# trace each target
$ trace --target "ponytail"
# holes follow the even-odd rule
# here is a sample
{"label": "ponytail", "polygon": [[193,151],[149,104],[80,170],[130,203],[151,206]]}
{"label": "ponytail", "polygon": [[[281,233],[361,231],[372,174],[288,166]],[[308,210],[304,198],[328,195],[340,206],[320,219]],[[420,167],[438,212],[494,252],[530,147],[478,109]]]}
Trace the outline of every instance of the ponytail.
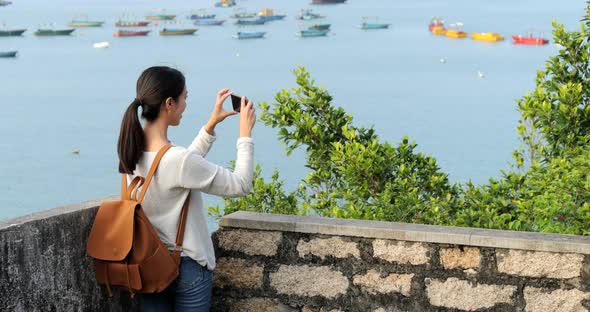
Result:
{"label": "ponytail", "polygon": [[143,129],[140,122],[138,114],[138,109],[141,105],[141,101],[136,98],[128,107],[124,115],[121,126],[117,149],[119,160],[119,173],[125,173],[132,174],[145,148],[145,141]]}

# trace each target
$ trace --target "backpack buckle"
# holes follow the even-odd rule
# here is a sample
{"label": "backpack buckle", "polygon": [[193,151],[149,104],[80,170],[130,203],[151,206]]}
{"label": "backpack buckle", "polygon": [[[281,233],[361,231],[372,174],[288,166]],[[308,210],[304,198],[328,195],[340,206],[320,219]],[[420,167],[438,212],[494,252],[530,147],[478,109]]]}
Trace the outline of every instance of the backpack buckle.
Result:
{"label": "backpack buckle", "polygon": [[173,251],[183,251],[183,247],[181,246],[175,245],[173,249]]}

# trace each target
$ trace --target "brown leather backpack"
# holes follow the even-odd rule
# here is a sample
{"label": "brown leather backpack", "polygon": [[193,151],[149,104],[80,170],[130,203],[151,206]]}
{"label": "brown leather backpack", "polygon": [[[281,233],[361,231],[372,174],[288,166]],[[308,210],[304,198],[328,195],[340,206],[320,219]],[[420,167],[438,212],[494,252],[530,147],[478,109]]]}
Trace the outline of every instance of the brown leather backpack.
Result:
{"label": "brown leather backpack", "polygon": [[[179,223],[174,250],[170,252],[160,239],[157,233],[142,210],[141,204],[149,185],[163,155],[172,146],[168,144],[159,150],[146,177],[135,177],[127,188],[126,174],[122,174],[122,181],[121,200],[102,203],[97,213],[87,244],[87,252],[91,257],[95,258],[97,283],[106,285],[110,297],[112,295],[111,286],[123,287],[129,291],[133,297],[135,293],[155,293],[160,292],[167,288],[179,275],[180,253],[182,249],[182,245],[190,195],[187,198],[180,214]],[[138,198],[137,190],[144,185]]]}

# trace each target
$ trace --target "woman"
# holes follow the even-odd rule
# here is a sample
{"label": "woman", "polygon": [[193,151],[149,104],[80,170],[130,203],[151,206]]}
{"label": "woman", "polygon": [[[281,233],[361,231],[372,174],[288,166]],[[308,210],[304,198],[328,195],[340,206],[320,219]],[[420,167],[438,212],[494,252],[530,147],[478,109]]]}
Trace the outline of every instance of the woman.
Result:
{"label": "woman", "polygon": [[[252,185],[253,163],[253,142],[251,134],[256,118],[252,102],[242,98],[236,164],[233,172],[211,163],[204,159],[215,139],[214,127],[226,118],[239,113],[224,110],[223,103],[232,94],[227,88],[218,93],[211,117],[188,148],[173,146],[164,155],[143,200],[142,208],[164,243],[172,250],[174,244],[181,208],[191,190],[191,194],[185,231],[179,278],[161,293],[139,295],[140,311],[208,311],[211,302],[212,278],[215,261],[213,245],[207,228],[206,217],[200,192],[229,197],[243,196],[249,192]],[[187,91],[183,74],[176,69],[161,66],[147,68],[139,77],[136,88],[136,97],[125,112],[118,141],[119,171],[127,174],[128,184],[137,175],[145,177],[158,150],[163,146],[170,143],[167,133],[169,126],[178,126],[186,107]],[[143,129],[138,116],[140,108],[145,123]]]}

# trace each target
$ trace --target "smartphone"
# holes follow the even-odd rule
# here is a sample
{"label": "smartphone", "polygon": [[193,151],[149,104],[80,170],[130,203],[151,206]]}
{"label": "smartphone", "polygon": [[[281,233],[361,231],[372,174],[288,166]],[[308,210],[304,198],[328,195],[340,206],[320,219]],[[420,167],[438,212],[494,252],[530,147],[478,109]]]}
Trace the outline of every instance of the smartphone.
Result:
{"label": "smartphone", "polygon": [[[240,112],[241,106],[241,97],[233,94],[232,93],[231,98],[232,102],[233,110],[237,112]],[[246,102],[247,104],[248,100],[246,97]]]}

